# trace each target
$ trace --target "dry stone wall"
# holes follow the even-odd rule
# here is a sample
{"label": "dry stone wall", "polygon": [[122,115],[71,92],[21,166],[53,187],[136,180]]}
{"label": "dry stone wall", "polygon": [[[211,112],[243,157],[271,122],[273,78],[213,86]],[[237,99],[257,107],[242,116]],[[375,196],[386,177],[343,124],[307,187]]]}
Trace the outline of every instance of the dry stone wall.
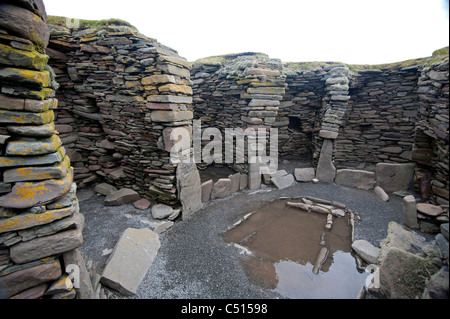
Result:
{"label": "dry stone wall", "polygon": [[447,57],[444,61],[437,62],[423,68],[418,81],[418,88],[419,106],[415,131],[415,138],[412,150],[412,159],[416,164],[416,186],[423,198],[428,198],[433,197],[440,204],[448,205],[449,195],[449,114],[449,61]]}
{"label": "dry stone wall", "polygon": [[411,161],[411,151],[414,140],[414,129],[418,111],[417,81],[420,74],[420,66],[377,70],[363,70],[355,74],[352,80],[350,96],[348,107],[343,119],[344,124],[340,128],[336,143],[335,163],[337,167],[342,168],[349,167],[370,169],[379,162],[388,162],[405,163]]}
{"label": "dry stone wall", "polygon": [[[79,249],[83,242],[84,216],[80,213],[76,193],[77,186],[73,181],[73,169],[54,124],[55,112],[58,106],[58,101],[55,97],[55,91],[58,86],[47,63],[49,58],[45,53],[45,48],[48,42],[47,18],[44,5],[41,0],[21,1],[0,4],[0,268],[0,298],[30,299],[41,298],[64,299],[77,298],[93,298],[93,291]],[[75,269],[82,278],[69,277]]]}
{"label": "dry stone wall", "polygon": [[[246,53],[222,63],[194,63],[192,70],[194,101],[194,118],[202,120],[202,128],[217,127],[222,129],[236,127],[250,127],[277,128],[279,135],[279,156],[307,156],[311,153],[315,167],[319,165],[320,155],[324,154],[323,161],[328,173],[319,177],[324,181],[334,181],[336,170],[347,169],[365,170],[375,173],[377,164],[382,163],[403,164],[425,162],[430,163],[416,169],[416,186],[420,188],[421,181],[429,187],[422,197],[427,198],[433,197],[443,204],[448,204],[448,184],[444,177],[448,175],[448,58],[428,66],[423,64],[406,67],[397,67],[351,71],[344,65],[330,65],[312,70],[301,71],[286,68],[266,56]],[[261,69],[271,73],[271,86],[279,88],[278,94],[262,96],[249,96],[249,90],[254,93],[255,88],[263,90],[268,77]],[[241,166],[237,171],[248,173],[249,167]],[[259,105],[260,99],[266,99],[271,105]],[[263,82],[253,71],[266,78]],[[273,77],[276,71],[281,73]]]}
{"label": "dry stone wall", "polygon": [[173,205],[178,203],[176,183],[176,165],[170,162],[170,151],[173,143],[170,139],[170,134],[174,127],[190,128],[193,116],[192,107],[192,92],[188,62],[173,50],[160,44],[155,40],[144,36],[128,26],[106,25],[100,28],[70,29],[64,26],[50,26],[51,34],[48,53],[58,81],[62,87],[57,94],[64,101],[57,113],[56,127],[64,132],[62,139],[74,164],[75,180],[82,186],[101,179],[119,188],[129,188],[138,192],[141,196],[155,201]]}

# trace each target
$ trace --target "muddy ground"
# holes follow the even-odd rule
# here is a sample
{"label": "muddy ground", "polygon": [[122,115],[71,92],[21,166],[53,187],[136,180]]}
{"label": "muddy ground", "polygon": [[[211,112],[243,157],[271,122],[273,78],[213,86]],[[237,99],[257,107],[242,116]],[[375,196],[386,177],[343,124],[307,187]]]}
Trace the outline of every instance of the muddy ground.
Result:
{"label": "muddy ground", "polygon": [[[256,211],[267,203],[282,197],[298,198],[304,196],[312,196],[342,202],[350,209],[357,212],[362,219],[356,223],[355,239],[365,239],[377,246],[386,235],[387,227],[390,221],[403,222],[401,197],[391,194],[389,202],[383,202],[371,191],[350,188],[332,184],[295,183],[291,187],[281,190],[271,187],[255,191],[246,190],[226,198],[209,202],[188,220],[177,219],[173,227],[160,235],[161,247],[153,264],[139,287],[137,294],[131,298],[146,299],[150,298],[165,299],[210,299],[284,298],[272,289],[268,289],[250,282],[243,268],[243,260],[249,257],[224,240],[223,233],[250,212]],[[144,211],[136,210],[131,204],[118,207],[107,207],[103,205],[104,196],[96,195],[92,188],[78,190],[80,208],[85,217],[84,241],[82,252],[87,260],[91,260],[98,273],[102,271],[108,258],[108,252],[113,249],[118,239],[125,229],[131,227],[136,228],[151,227],[152,223],[159,222],[153,219],[149,209]],[[107,295],[113,298],[125,298],[114,291],[106,289]]]}

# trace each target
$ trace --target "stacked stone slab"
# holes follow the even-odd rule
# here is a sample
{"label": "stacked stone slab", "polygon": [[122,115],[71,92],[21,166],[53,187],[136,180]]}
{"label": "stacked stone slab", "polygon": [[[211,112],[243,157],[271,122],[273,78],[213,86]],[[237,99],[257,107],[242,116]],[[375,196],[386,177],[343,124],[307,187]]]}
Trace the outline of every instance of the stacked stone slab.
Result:
{"label": "stacked stone slab", "polygon": [[314,153],[313,142],[313,137],[317,135],[320,128],[320,112],[322,104],[322,99],[324,95],[325,84],[323,78],[328,72],[321,68],[310,70],[295,70],[284,67],[283,73],[286,77],[287,88],[284,98],[279,107],[278,116],[272,127],[278,128],[279,132],[279,151],[281,156],[304,156]]}
{"label": "stacked stone slab", "polygon": [[401,163],[408,163],[411,159],[411,148],[414,141],[414,128],[418,112],[417,95],[417,80],[420,73],[420,65],[404,68],[398,67],[386,69],[368,70],[361,70],[352,75],[350,86],[350,99],[348,103],[348,111],[343,118],[345,125],[341,126],[336,142],[335,163],[338,168],[347,168],[372,169],[378,162]]}
{"label": "stacked stone slab", "polygon": [[48,53],[51,57],[50,63],[54,66],[61,88],[59,94],[64,97],[64,104],[58,112],[57,126],[67,128],[71,137],[65,145],[75,164],[75,177],[81,186],[98,179],[102,179],[118,188],[129,188],[135,190],[143,197],[171,205],[177,205],[176,170],[177,165],[170,162],[170,151],[174,143],[171,139],[171,132],[176,127],[183,127],[192,131],[192,92],[188,62],[173,50],[160,44],[155,40],[142,35],[130,26],[107,24],[98,28],[68,28],[64,25],[51,26],[51,36]]}
{"label": "stacked stone slab", "polygon": [[48,42],[48,34],[44,4],[39,0],[31,1],[16,1],[12,4],[0,4],[0,163],[0,298],[70,298],[91,296],[85,280],[82,291],[74,286],[66,271],[77,268],[79,275],[85,264],[78,250],[83,241],[84,216],[79,212],[78,201],[76,195],[76,185],[73,181],[73,169],[54,124],[54,112],[59,102],[54,97],[57,85],[47,64],[48,57],[45,53],[45,48]]}
{"label": "stacked stone slab", "polygon": [[418,82],[419,108],[419,112],[415,135],[414,144],[412,150],[412,160],[417,163],[416,174],[416,186],[423,198],[432,198],[438,203],[444,205],[448,205],[449,201],[449,163],[448,159],[449,149],[449,106],[448,102],[449,94],[449,59],[447,58],[439,62],[433,63],[423,68]]}
{"label": "stacked stone slab", "polygon": [[342,66],[337,66],[330,69],[326,77],[326,86],[325,90],[326,94],[323,100],[323,115],[321,118],[321,129],[318,136],[317,146],[320,146],[320,139],[324,139],[320,148],[320,155],[314,153],[314,158],[318,158],[317,164],[316,177],[319,181],[328,182],[333,182],[336,175],[336,169],[333,163],[334,140],[337,138],[339,130],[343,122],[342,120],[346,112],[348,103],[350,96],[348,95],[349,85],[349,68]]}
{"label": "stacked stone slab", "polygon": [[[247,53],[235,57],[223,65],[219,63],[195,63],[192,68],[192,74],[194,94],[195,118],[201,120],[202,128],[213,127],[220,129],[224,135],[226,128],[238,128],[244,130],[248,128],[256,130],[260,128],[269,132],[270,127],[275,123],[281,101],[285,92],[285,77],[282,73],[282,65],[279,60],[271,59],[266,56],[253,53]],[[242,173],[248,172],[248,166],[235,162],[232,166],[238,171]],[[247,163],[247,155],[248,145],[245,145],[244,163]],[[225,151],[227,144],[223,143],[222,149],[225,159]],[[253,139],[251,135],[245,138]]]}

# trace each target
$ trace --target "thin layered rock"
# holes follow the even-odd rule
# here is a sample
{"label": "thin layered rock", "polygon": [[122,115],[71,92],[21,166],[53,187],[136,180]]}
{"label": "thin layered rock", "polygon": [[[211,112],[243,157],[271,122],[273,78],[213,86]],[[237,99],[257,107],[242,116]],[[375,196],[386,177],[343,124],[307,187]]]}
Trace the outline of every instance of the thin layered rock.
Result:
{"label": "thin layered rock", "polygon": [[[66,273],[67,264],[62,263],[59,257],[80,247],[83,242],[82,234],[84,223],[84,216],[80,213],[76,193],[76,185],[73,181],[73,169],[59,134],[55,129],[54,120],[58,102],[54,95],[58,86],[47,63],[49,58],[45,53],[45,48],[48,42],[48,34],[44,4],[39,0],[18,1],[13,4],[0,4],[0,139],[1,143],[0,156],[0,288],[0,297],[5,298],[32,299],[41,298],[76,298],[80,287],[73,287],[73,277]],[[67,284],[64,290],[58,283],[63,281]]]}

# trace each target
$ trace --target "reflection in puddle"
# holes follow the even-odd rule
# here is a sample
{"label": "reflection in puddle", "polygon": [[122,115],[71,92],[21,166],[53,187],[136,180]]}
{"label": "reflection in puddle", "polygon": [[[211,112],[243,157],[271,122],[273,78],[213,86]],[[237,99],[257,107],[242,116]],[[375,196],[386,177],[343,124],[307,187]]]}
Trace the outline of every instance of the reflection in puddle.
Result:
{"label": "reflection in puddle", "polygon": [[[278,200],[264,206],[258,211],[224,234],[225,240],[243,247],[252,253],[242,260],[243,267],[250,281],[267,289],[271,289],[288,298],[327,298],[355,298],[368,275],[357,271],[355,260],[351,254],[351,230],[349,223],[348,216],[334,219],[332,230],[325,230],[327,215],[303,211],[286,205],[287,200]],[[326,259],[322,264],[318,257],[322,254]]]}

